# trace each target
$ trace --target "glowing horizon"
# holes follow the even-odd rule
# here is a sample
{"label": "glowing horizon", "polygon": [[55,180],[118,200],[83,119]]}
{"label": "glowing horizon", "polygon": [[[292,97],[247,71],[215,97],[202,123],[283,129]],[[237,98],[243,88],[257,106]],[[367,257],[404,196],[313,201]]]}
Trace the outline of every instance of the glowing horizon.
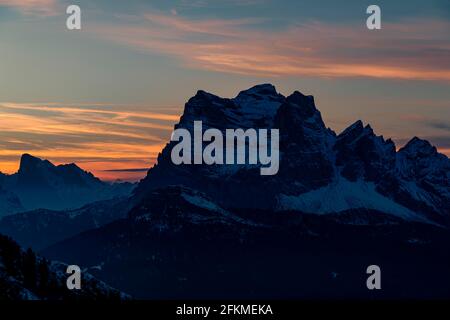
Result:
{"label": "glowing horizon", "polygon": [[[127,181],[137,181],[145,177],[146,173],[156,162],[157,156],[168,142],[174,125],[182,114],[145,112],[142,107],[132,110],[129,106],[126,112],[120,111],[123,107],[98,105],[94,106],[85,105],[81,106],[65,106],[56,103],[48,104],[24,104],[0,103],[0,131],[4,139],[0,142],[2,146],[0,153],[0,172],[7,174],[16,173],[19,167],[20,158],[23,154],[27,153],[39,158],[48,160],[56,165],[74,163],[84,170],[91,172],[97,177],[106,181],[122,180]],[[398,150],[414,136],[408,137],[392,137]],[[409,121],[422,121],[426,119],[409,115],[404,118]],[[437,148],[442,153],[450,157],[450,148]],[[351,123],[338,125],[334,130],[338,133]],[[52,141],[52,146],[42,142],[42,137]],[[179,108],[172,108],[172,113]],[[384,134],[376,131],[378,135]]]}
{"label": "glowing horizon", "polygon": [[91,172],[102,180],[118,180],[137,181],[145,175],[144,169],[153,165],[159,152],[161,151],[170,135],[174,123],[178,121],[179,116],[171,113],[161,113],[145,111],[146,107],[134,108],[127,107],[125,112],[121,106],[110,107],[101,105],[93,106],[66,106],[59,104],[44,105],[40,104],[34,104],[0,103],[0,130],[2,137],[0,155],[0,171],[9,174],[14,174],[18,170],[20,155],[27,153],[40,158],[49,160],[56,165],[70,163],[75,163],[84,170]]}

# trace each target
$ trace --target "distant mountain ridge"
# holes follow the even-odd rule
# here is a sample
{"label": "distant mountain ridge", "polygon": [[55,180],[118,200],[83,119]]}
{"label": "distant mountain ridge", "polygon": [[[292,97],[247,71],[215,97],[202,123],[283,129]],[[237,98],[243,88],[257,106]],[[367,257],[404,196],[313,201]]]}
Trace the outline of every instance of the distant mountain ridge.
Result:
{"label": "distant mountain ridge", "polygon": [[45,208],[45,209],[58,210],[74,209],[91,202],[129,195],[134,186],[129,183],[111,183],[104,182],[94,176],[93,174],[83,170],[75,164],[60,165],[56,166],[47,160],[42,160],[25,153],[21,158],[18,172],[11,175],[0,174],[0,216],[8,215],[29,210]]}
{"label": "distant mountain ridge", "polygon": [[40,250],[52,244],[73,236],[82,232],[100,227],[116,220],[125,218],[130,209],[129,202],[127,197],[117,198],[90,203],[80,208],[60,211],[45,209],[39,209],[10,215],[0,218],[0,233],[11,237],[23,247],[26,248],[30,247],[34,250]]}

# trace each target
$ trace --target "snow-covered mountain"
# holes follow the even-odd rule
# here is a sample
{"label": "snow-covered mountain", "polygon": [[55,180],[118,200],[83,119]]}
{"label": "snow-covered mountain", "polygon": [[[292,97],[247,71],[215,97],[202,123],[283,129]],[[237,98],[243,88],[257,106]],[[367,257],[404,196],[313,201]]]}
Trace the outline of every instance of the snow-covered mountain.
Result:
{"label": "snow-covered mountain", "polygon": [[194,121],[203,121],[203,128],[216,128],[223,130],[230,128],[277,128],[280,132],[280,169],[276,176],[261,176],[257,165],[174,165],[169,157],[174,143],[169,143],[161,153],[156,164],[137,188],[134,198],[135,203],[139,203],[151,190],[172,185],[181,185],[203,192],[224,208],[247,208],[279,211],[288,209],[320,214],[336,213],[354,209],[370,209],[396,216],[403,219],[448,225],[450,221],[450,160],[425,141],[415,137],[403,148],[397,152],[393,141],[376,135],[370,125],[363,126],[362,121],[357,121],[338,135],[326,127],[312,97],[304,95],[297,91],[287,97],[277,93],[275,87],[269,84],[263,84],[239,93],[236,98],[226,99],[201,91],[188,101],[183,114],[176,128],[185,128],[192,131]]}
{"label": "snow-covered mountain", "polygon": [[53,210],[59,210],[74,209],[95,201],[104,200],[116,197],[125,196],[129,194],[134,186],[128,183],[116,183],[112,184],[101,181],[90,173],[83,170],[74,164],[60,165],[56,166],[47,160],[42,160],[25,153],[21,158],[18,172],[12,175],[0,174],[0,217],[24,211],[43,208]]}

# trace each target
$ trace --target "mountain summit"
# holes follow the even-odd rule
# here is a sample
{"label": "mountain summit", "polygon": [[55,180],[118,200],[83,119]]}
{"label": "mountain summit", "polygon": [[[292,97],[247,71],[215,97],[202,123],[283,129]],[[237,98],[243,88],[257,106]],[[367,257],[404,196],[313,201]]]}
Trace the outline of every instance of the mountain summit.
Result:
{"label": "mountain summit", "polygon": [[74,209],[91,202],[128,195],[134,186],[128,183],[116,184],[106,183],[95,177],[92,173],[84,171],[75,164],[55,165],[49,161],[38,158],[28,154],[24,154],[21,158],[18,172],[12,175],[8,175],[0,174],[0,216],[41,208],[57,210]]}
{"label": "mountain summit", "polygon": [[25,153],[21,158],[18,173],[17,172],[18,183],[25,188],[29,187],[32,185],[43,187],[54,187],[68,185],[83,187],[92,187],[102,185],[102,182],[91,173],[83,170],[73,163],[56,166],[47,160],[42,160]]}
{"label": "mountain summit", "polygon": [[170,158],[172,142],[167,145],[159,156],[157,164],[149,170],[147,177],[139,184],[133,199],[137,204],[155,189],[175,185],[181,185],[206,194],[220,206],[226,208],[249,208],[279,211],[287,209],[319,214],[331,214],[357,209],[371,209],[404,219],[448,225],[450,221],[450,160],[440,153],[426,141],[415,138],[397,152],[393,141],[376,135],[370,125],[364,125],[362,121],[357,121],[338,135],[326,126],[312,96],[305,95],[297,91],[286,97],[278,93],[273,85],[262,84],[240,92],[234,99],[223,98],[201,90],[186,103],[183,115],[175,127],[193,130],[193,122],[201,120],[204,127],[224,130],[228,128],[278,128],[280,133],[280,169],[277,175],[270,177],[259,176],[257,166],[241,165],[173,165]]}

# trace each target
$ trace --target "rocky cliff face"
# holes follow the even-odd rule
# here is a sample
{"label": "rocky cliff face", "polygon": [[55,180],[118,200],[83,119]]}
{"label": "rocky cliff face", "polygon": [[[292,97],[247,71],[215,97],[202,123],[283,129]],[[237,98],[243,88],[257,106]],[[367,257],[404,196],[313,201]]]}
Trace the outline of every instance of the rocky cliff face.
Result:
{"label": "rocky cliff face", "polygon": [[450,180],[449,159],[435,150],[428,142],[415,138],[397,152],[392,140],[377,136],[369,125],[363,125],[362,121],[357,121],[338,135],[326,127],[312,97],[297,91],[285,98],[271,85],[265,83],[241,92],[233,99],[221,98],[212,94],[200,91],[186,103],[185,110],[175,128],[185,128],[192,132],[194,121],[202,121],[204,129],[216,128],[222,131],[235,128],[280,129],[280,168],[278,174],[273,176],[260,176],[258,165],[174,165],[169,158],[174,142],[169,142],[159,156],[157,165],[150,169],[148,175],[137,188],[134,198],[136,205],[154,189],[175,185],[180,185],[205,193],[220,206],[226,208],[244,208],[276,210],[290,209],[311,213],[335,213],[352,209],[373,209],[403,218],[441,224],[448,224],[450,214],[449,207]]}

